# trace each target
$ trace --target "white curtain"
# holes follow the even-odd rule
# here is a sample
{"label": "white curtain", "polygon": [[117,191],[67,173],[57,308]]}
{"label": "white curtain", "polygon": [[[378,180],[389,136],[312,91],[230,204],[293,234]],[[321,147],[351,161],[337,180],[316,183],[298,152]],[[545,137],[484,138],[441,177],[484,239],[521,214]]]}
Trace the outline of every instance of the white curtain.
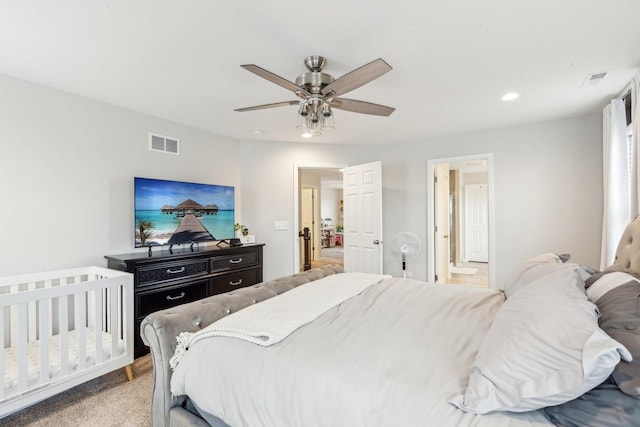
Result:
{"label": "white curtain", "polygon": [[630,213],[631,205],[627,148],[625,107],[622,99],[615,99],[603,109],[603,138],[604,206],[603,229],[600,269],[603,269],[612,263],[620,236],[632,218]]}
{"label": "white curtain", "polygon": [[640,108],[638,108],[638,102],[640,99],[640,71],[634,75],[634,76],[631,82],[631,97],[632,131],[632,140],[634,157],[632,166],[631,197],[631,201],[630,205],[632,213],[634,216],[640,213],[640,174],[639,170],[640,166]]}

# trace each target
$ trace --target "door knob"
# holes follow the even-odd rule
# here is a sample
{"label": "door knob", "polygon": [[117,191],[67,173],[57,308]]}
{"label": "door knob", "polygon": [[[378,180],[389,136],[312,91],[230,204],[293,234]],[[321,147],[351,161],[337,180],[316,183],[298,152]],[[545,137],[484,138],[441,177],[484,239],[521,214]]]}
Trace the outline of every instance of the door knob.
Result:
{"label": "door knob", "polygon": [[373,241],[373,244],[378,245],[380,244],[380,241],[377,239]]}

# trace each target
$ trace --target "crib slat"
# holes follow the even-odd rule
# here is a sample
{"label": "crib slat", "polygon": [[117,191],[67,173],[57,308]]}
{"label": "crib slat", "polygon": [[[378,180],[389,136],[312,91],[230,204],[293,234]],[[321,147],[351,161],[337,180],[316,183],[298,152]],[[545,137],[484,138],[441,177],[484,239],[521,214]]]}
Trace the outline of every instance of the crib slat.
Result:
{"label": "crib slat", "polygon": [[110,287],[109,290],[110,302],[109,306],[110,316],[110,320],[111,320],[109,329],[111,340],[111,358],[118,356],[118,351],[117,347],[118,343],[118,327],[117,325],[119,316],[118,313],[118,287]]}
{"label": "crib slat", "polygon": [[82,370],[86,368],[86,352],[87,348],[86,325],[86,293],[75,293],[75,302],[76,310],[75,327],[78,338],[78,369]]}
{"label": "crib slat", "polygon": [[91,293],[94,294],[93,300],[94,324],[94,328],[96,339],[96,343],[95,350],[96,358],[95,356],[96,363],[100,363],[104,360],[102,340],[102,314],[104,310],[103,293],[103,289],[98,289]]}
{"label": "crib slat", "polygon": [[39,300],[39,332],[40,360],[40,384],[46,384],[49,380],[49,338],[50,314],[49,307],[50,299]]}
{"label": "crib slat", "polygon": [[112,331],[113,334],[120,339],[125,340],[123,319],[124,317],[124,308],[123,295],[124,287],[119,285],[116,289],[117,289],[118,299],[118,320],[117,331]]}
{"label": "crib slat", "polygon": [[[28,303],[28,336],[27,340],[29,343],[34,342],[38,339],[37,332],[36,306],[36,302],[37,301],[33,300]],[[29,282],[27,286],[28,291],[36,290],[36,282]]]}
{"label": "crib slat", "polygon": [[[18,325],[18,310],[16,305],[11,305],[10,308],[10,342],[11,346],[15,346],[18,341],[18,330],[16,325]],[[19,292],[19,285],[15,284],[10,286],[10,294],[14,294]]]}
{"label": "crib slat", "polygon": [[108,288],[104,289],[105,296],[104,317],[105,321],[104,328],[105,332],[113,333],[110,329],[111,321],[111,312],[109,304],[110,304],[110,300],[109,296],[110,294],[110,290],[111,289]]}
{"label": "crib slat", "polygon": [[68,376],[69,371],[69,342],[68,329],[69,325],[68,320],[68,302],[69,296],[65,295],[59,298],[59,324],[60,346],[60,372],[62,377]]}
{"label": "crib slat", "polygon": [[16,326],[18,338],[17,341],[18,369],[18,391],[22,392],[26,390],[28,383],[28,353],[27,349],[28,341],[28,303],[22,303],[17,305],[17,328]]}
{"label": "crib slat", "polygon": [[[51,320],[52,320],[53,312],[53,302],[52,298],[48,298],[46,301],[50,315],[50,320]],[[50,321],[49,324],[47,331],[49,335],[49,336],[53,336],[55,332],[54,331],[54,322]],[[44,288],[51,288],[53,285],[53,281],[51,280],[45,280],[44,283]],[[62,285],[62,281],[59,283]]]}

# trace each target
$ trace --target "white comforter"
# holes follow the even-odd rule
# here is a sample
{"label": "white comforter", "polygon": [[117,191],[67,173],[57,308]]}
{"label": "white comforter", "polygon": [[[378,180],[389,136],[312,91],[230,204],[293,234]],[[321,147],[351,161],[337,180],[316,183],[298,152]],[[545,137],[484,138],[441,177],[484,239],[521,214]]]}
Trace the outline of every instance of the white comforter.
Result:
{"label": "white comforter", "polygon": [[280,343],[265,347],[234,338],[218,337],[202,340],[193,345],[173,374],[171,386],[173,395],[188,395],[206,419],[212,414],[234,427],[337,426],[362,427],[381,426],[472,426],[483,427],[506,426],[551,426],[540,412],[514,414],[496,413],[480,416],[463,412],[446,401],[464,390],[475,355],[504,298],[497,292],[456,286],[432,285],[410,279],[385,279],[295,331]]}
{"label": "white comforter", "polygon": [[333,274],[290,290],[277,298],[271,298],[229,315],[194,333],[182,332],[177,339],[178,343],[175,354],[170,361],[170,367],[174,370],[190,346],[203,339],[214,337],[225,337],[238,338],[258,345],[269,346],[280,342],[300,327],[309,323],[330,309],[357,295],[370,286],[390,276],[360,273]]}

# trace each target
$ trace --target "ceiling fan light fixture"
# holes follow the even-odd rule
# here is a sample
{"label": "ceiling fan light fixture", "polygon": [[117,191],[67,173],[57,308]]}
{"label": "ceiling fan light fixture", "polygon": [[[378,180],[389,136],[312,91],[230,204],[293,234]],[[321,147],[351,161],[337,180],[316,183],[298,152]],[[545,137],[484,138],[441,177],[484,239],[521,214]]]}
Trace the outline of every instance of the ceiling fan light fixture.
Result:
{"label": "ceiling fan light fixture", "polygon": [[322,125],[321,127],[322,131],[333,131],[335,128],[334,120],[334,116],[329,105],[325,104],[323,107],[322,118]]}
{"label": "ceiling fan light fixture", "polygon": [[254,64],[241,65],[241,67],[267,80],[292,92],[302,100],[278,102],[237,109],[235,111],[243,112],[294,105],[299,106],[297,116],[297,128],[303,130],[303,138],[321,135],[321,131],[331,131],[335,128],[332,108],[378,116],[388,116],[396,109],[386,106],[363,101],[341,98],[340,96],[364,85],[390,71],[392,67],[380,58],[351,71],[337,79],[330,75],[322,72],[326,65],[326,58],[318,55],[305,58],[305,65],[308,71],[298,76],[294,83]]}
{"label": "ceiling fan light fixture", "polygon": [[299,129],[307,129],[309,126],[309,120],[308,113],[305,108],[304,112],[303,113],[302,106],[297,116],[297,123],[296,127]]}

